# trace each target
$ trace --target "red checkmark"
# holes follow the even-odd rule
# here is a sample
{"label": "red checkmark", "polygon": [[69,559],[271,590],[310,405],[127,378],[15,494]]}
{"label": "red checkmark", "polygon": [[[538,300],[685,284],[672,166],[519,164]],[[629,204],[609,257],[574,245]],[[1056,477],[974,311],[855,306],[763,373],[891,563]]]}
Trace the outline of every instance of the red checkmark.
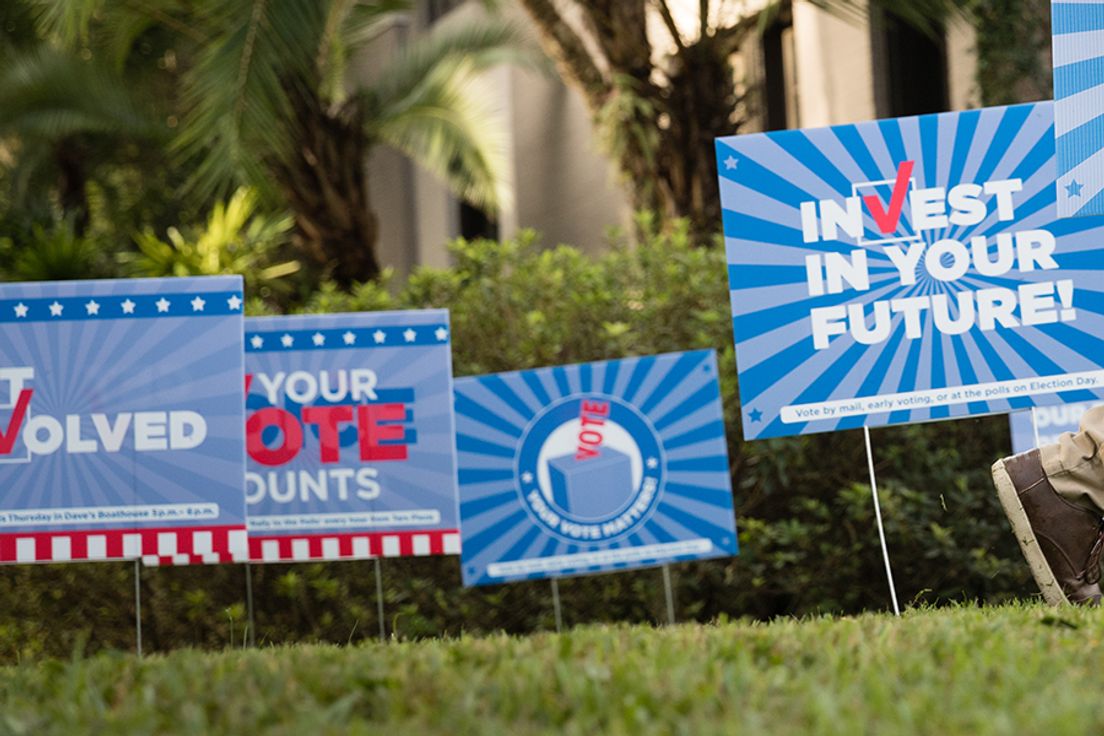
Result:
{"label": "red checkmark", "polygon": [[914,168],[915,161],[904,161],[899,166],[888,210],[883,209],[882,202],[876,194],[866,195],[863,200],[883,235],[893,234],[897,229],[900,219],[911,176]]}
{"label": "red checkmark", "polygon": [[6,431],[0,433],[0,455],[9,455],[12,451],[16,439],[21,427],[33,394],[33,389],[24,389],[20,392]]}

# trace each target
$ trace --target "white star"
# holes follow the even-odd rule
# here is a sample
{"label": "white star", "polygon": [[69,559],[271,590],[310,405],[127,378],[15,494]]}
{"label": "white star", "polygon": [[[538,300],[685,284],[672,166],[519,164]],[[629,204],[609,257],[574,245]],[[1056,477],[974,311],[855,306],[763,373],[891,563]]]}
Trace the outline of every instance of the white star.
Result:
{"label": "white star", "polygon": [[263,338],[259,335],[254,335],[251,339],[251,344],[253,348],[258,349],[262,348],[264,343]]}
{"label": "white star", "polygon": [[443,327],[439,327],[435,332],[435,336],[439,341],[443,341],[447,339],[448,335],[448,330]]}
{"label": "white star", "polygon": [[377,344],[381,344],[385,342],[386,338],[386,334],[381,330],[376,330],[373,334],[373,339]]}
{"label": "white star", "polygon": [[737,168],[738,162],[731,154],[724,162],[726,170],[732,170]]}
{"label": "white star", "polygon": [[134,302],[128,298],[120,304],[124,314],[133,314],[136,306]]}
{"label": "white star", "polygon": [[56,317],[61,316],[63,310],[63,306],[55,300],[52,304],[49,305],[49,309],[52,316]]}
{"label": "white star", "polygon": [[281,342],[284,347],[291,347],[294,341],[292,336],[285,333],[281,338]]}
{"label": "white star", "polygon": [[406,342],[414,342],[416,338],[416,334],[414,330],[408,328],[403,334],[404,338]]}
{"label": "white star", "polygon": [[350,331],[343,334],[343,338],[344,344],[349,345],[354,344],[356,339],[356,335]]}
{"label": "white star", "polygon": [[99,303],[94,300],[90,300],[85,306],[88,316],[98,315],[100,307]]}
{"label": "white star", "polygon": [[658,467],[659,463],[657,459],[653,457],[651,457],[646,460],[646,464],[649,469],[655,469]]}
{"label": "white star", "polygon": [[170,302],[163,297],[155,303],[159,313],[164,313],[168,312],[170,306]]}
{"label": "white star", "polygon": [[320,333],[316,332],[312,337],[313,344],[316,346],[323,346],[325,342],[325,337]]}
{"label": "white star", "polygon": [[28,307],[21,302],[14,306],[14,310],[16,318],[26,318],[28,311]]}
{"label": "white star", "polygon": [[524,484],[529,484],[533,482],[534,477],[531,472],[526,472],[522,474],[521,478]]}
{"label": "white star", "polygon": [[240,309],[242,304],[242,299],[235,294],[227,299],[229,309],[235,311]]}
{"label": "white star", "polygon": [[203,311],[206,303],[201,297],[197,295],[192,301],[191,299],[191,305],[194,312],[199,312]]}

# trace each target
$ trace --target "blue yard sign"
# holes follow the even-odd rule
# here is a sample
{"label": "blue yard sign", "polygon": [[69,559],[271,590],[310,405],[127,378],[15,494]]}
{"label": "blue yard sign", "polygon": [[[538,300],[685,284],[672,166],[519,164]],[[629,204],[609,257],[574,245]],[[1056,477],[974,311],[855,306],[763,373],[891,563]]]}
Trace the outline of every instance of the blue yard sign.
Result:
{"label": "blue yard sign", "polygon": [[0,284],[0,519],[0,562],[142,559],[148,564],[180,564],[228,561],[245,556],[243,396],[242,279],[234,277]]}
{"label": "blue yard sign", "polygon": [[[1099,402],[1085,402],[1079,403],[1040,407],[1034,410],[1034,421],[1031,410],[1013,413],[1010,417],[1011,432],[1013,452],[1017,454],[1030,450],[1036,447],[1057,443],[1061,435],[1068,432],[1075,433],[1079,432],[1081,418],[1090,409],[1096,406]],[[1036,422],[1038,426],[1038,445],[1036,441]]]}
{"label": "blue yard sign", "polygon": [[714,351],[699,351],[465,378],[456,381],[457,434],[463,544],[462,573],[466,586],[616,570],[736,554],[737,548],[727,450]]}
{"label": "blue yard sign", "polygon": [[750,439],[998,413],[1056,403],[1086,401],[1104,396],[1104,218],[1057,219],[1053,104],[1041,103],[848,125],[718,139],[717,149],[744,431]]}
{"label": "blue yard sign", "polygon": [[250,535],[250,558],[261,562],[350,559],[384,556],[460,554],[449,323],[446,310],[251,318],[246,321],[247,421],[248,470],[245,483]]}
{"label": "blue yard sign", "polygon": [[1104,0],[1056,0],[1052,3],[1055,107],[1055,134],[1057,138],[1058,178],[1058,214],[1064,217],[1078,215],[1104,215]]}

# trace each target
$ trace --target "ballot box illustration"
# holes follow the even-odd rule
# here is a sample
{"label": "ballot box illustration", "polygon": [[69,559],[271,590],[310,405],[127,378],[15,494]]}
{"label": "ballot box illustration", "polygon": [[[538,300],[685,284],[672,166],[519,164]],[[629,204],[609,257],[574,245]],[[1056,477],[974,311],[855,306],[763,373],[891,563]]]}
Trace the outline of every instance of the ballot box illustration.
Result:
{"label": "ballot box illustration", "polygon": [[738,549],[733,513],[730,469],[715,350],[703,350],[458,378],[454,385],[462,545],[461,570],[465,586],[495,585],[509,582],[610,572],[734,555]]}
{"label": "ballot box illustration", "polygon": [[612,513],[634,494],[631,461],[629,456],[608,447],[602,447],[596,456],[578,459],[575,453],[548,460],[548,466],[554,503],[562,508],[582,517],[600,517]]}

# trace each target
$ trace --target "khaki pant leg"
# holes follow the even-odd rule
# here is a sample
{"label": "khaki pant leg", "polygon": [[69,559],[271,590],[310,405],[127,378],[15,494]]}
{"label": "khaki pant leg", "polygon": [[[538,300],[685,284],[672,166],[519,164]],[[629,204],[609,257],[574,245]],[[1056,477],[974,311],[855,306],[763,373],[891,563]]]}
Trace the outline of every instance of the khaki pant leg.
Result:
{"label": "khaki pant leg", "polygon": [[1041,458],[1044,469],[1056,491],[1069,501],[1099,513],[1104,514],[1104,431],[1104,404],[1087,411],[1081,420],[1080,431],[1076,434],[1064,433],[1058,443],[1041,448]]}

